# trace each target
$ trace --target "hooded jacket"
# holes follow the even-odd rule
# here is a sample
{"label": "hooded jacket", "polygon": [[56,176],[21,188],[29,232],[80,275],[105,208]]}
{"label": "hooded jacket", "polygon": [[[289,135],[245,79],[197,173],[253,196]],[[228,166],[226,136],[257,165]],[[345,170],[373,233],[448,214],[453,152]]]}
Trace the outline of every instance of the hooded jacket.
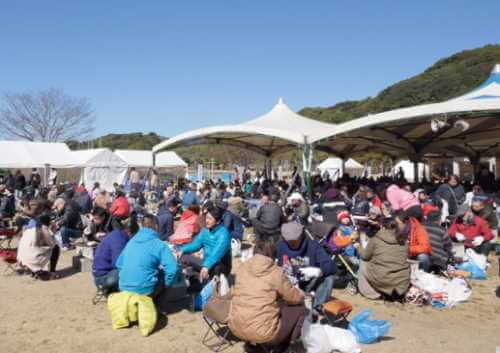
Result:
{"label": "hooded jacket", "polygon": [[174,281],[178,269],[176,260],[169,247],[159,239],[159,233],[150,228],[142,228],[127,244],[116,262],[116,266],[119,271],[119,287],[120,291],[127,291],[143,295],[152,294],[159,280],[159,267],[161,266],[164,273],[164,282],[165,286],[171,285]]}
{"label": "hooded jacket", "polygon": [[96,248],[92,268],[93,266],[93,274],[96,278],[108,274],[112,270],[116,268],[116,262],[121,253],[129,240],[128,235],[122,230],[116,229],[106,235]]}
{"label": "hooded jacket", "polygon": [[317,267],[321,269],[323,276],[328,276],[336,272],[336,268],[335,264],[322,246],[317,241],[304,237],[299,249],[291,249],[285,240],[280,240],[277,244],[278,265],[283,266],[283,259],[285,255],[294,263],[307,263],[307,266]]}
{"label": "hooded jacket", "polygon": [[478,216],[474,216],[473,221],[469,224],[462,221],[461,223],[457,222],[458,218],[448,230],[448,234],[454,239],[456,240],[456,234],[459,233],[463,234],[465,238],[464,242],[465,248],[474,248],[472,243],[475,237],[482,236],[484,239],[484,241],[490,241],[493,237],[491,230],[489,227],[487,222]]}
{"label": "hooded jacket", "polygon": [[414,206],[418,206],[420,204],[414,194],[400,188],[396,185],[390,185],[386,191],[386,195],[387,199],[391,205],[393,211],[401,210],[405,211]]}
{"label": "hooded jacket", "polygon": [[233,290],[233,294],[229,318],[229,326],[232,333],[244,341],[256,343],[265,343],[271,341],[279,331],[281,323],[278,299],[283,299],[287,304],[294,305],[301,303],[304,298],[303,292],[292,286],[287,277],[271,258],[257,254],[241,266],[236,273],[236,280]]}
{"label": "hooded jacket", "polygon": [[374,289],[385,294],[390,295],[395,291],[400,295],[404,294],[408,290],[410,283],[410,270],[408,260],[408,249],[407,245],[401,245],[396,241],[395,231],[385,229],[381,229],[376,235],[369,240],[365,248],[361,249],[360,256],[366,267],[365,271],[367,280]]}
{"label": "hooded jacket", "polygon": [[202,267],[208,268],[210,270],[226,256],[231,250],[231,238],[227,229],[222,224],[216,225],[211,231],[207,228],[203,228],[200,233],[192,242],[181,247],[182,253],[191,253],[196,252],[203,248],[204,252]]}

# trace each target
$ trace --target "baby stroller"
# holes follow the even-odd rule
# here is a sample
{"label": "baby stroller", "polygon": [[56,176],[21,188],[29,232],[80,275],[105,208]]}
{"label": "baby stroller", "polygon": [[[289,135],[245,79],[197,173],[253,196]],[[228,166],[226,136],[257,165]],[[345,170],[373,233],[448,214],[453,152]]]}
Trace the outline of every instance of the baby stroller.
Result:
{"label": "baby stroller", "polygon": [[334,224],[323,222],[319,222],[313,219],[310,226],[306,227],[305,232],[312,240],[316,240],[323,246],[327,253],[331,255],[333,261],[335,262],[337,269],[335,276],[334,288],[341,289],[347,288],[351,293],[356,294],[357,292],[357,275],[352,264],[346,257],[342,255],[340,249],[333,249],[329,246],[328,241],[336,228]]}

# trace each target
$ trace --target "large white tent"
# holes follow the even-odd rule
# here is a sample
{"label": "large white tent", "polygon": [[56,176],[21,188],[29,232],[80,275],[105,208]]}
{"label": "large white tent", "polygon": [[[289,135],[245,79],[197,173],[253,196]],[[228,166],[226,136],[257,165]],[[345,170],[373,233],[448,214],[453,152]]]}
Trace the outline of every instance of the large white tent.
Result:
{"label": "large white tent", "polygon": [[100,148],[98,149],[94,149],[74,151],[71,152],[74,157],[82,168],[81,178],[81,182],[85,183],[87,188],[91,188],[95,182],[99,183],[100,187],[108,191],[112,191],[114,182],[120,184],[124,181],[128,168],[128,164],[116,154],[106,148]]}
{"label": "large white tent", "polygon": [[329,157],[322,162],[316,167],[320,172],[322,176],[327,172],[330,177],[335,179],[342,176],[346,170],[363,170],[364,166],[358,162],[353,159],[349,159],[344,162],[341,158]]}
{"label": "large white tent", "polygon": [[165,151],[161,153],[156,154],[155,159],[155,163],[153,163],[153,155],[152,151],[144,150],[122,150],[118,149],[120,150],[115,150],[115,153],[128,164],[129,167],[144,168],[154,168],[152,167],[161,168],[179,168],[187,167],[187,163],[174,152],[172,151]]}
{"label": "large white tent", "polygon": [[[439,103],[418,105],[371,115],[340,124],[328,131],[324,131],[323,136],[314,141],[317,147],[334,153],[344,158],[350,155],[368,152],[382,152],[396,159],[406,157],[413,161],[419,161],[426,155],[432,153],[446,154],[450,156],[466,156],[473,160],[478,160],[480,156],[488,156],[500,153],[500,141],[499,137],[500,127],[500,67],[497,63],[488,79],[476,89],[459,97]],[[431,127],[431,120],[439,121],[441,126],[433,131]]]}
{"label": "large white tent", "polygon": [[32,142],[28,141],[0,141],[0,168],[14,168],[18,169],[29,168],[43,168],[47,167],[54,168],[72,168],[78,165],[78,161],[74,159],[73,155],[67,145],[63,143]]}

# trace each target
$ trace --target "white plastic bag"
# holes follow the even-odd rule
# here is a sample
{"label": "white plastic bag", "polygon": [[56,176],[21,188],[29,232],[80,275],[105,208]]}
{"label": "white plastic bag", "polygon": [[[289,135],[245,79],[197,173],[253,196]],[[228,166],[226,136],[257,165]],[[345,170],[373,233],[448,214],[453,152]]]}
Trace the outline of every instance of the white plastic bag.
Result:
{"label": "white plastic bag", "polygon": [[299,269],[300,272],[303,276],[306,281],[308,281],[312,279],[317,278],[321,276],[321,269],[317,267],[304,267]]}
{"label": "white plastic bag", "polygon": [[230,293],[229,292],[230,290],[228,281],[225,275],[223,274],[221,274],[219,280],[219,292],[220,296],[225,296]]}
{"label": "white plastic bag", "polygon": [[452,307],[461,302],[464,302],[468,300],[472,293],[471,289],[467,284],[465,280],[460,278],[453,278],[448,285],[447,290],[448,297],[446,303],[447,307]]}
{"label": "white plastic bag", "polygon": [[309,317],[305,321],[302,330],[302,340],[304,347],[308,353],[330,353],[333,351],[338,351],[344,353],[361,353],[361,348],[357,343],[354,334],[348,330],[329,326],[330,325],[322,325],[318,323],[312,324]]}
{"label": "white plastic bag", "polygon": [[251,258],[253,257],[253,248],[247,248],[249,249],[242,250],[241,253],[241,257],[240,259],[242,263],[247,261]]}
{"label": "white plastic bag", "polygon": [[478,267],[482,270],[486,270],[487,266],[487,259],[485,255],[479,254],[474,251],[474,250],[470,248],[466,250],[466,260],[471,261]]}
{"label": "white plastic bag", "polygon": [[238,240],[233,238],[232,240],[231,238],[231,248],[232,256],[235,257],[239,257],[241,254],[241,242]]}

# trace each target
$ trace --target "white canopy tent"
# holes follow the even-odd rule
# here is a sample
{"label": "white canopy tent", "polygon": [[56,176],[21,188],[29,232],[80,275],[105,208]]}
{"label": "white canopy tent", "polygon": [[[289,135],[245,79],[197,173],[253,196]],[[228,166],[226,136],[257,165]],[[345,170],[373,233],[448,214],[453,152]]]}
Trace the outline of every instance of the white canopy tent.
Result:
{"label": "white canopy tent", "polygon": [[146,150],[115,150],[115,153],[122,159],[126,162],[129,167],[144,168],[183,168],[187,167],[187,163],[174,152],[172,151],[165,151],[161,153],[156,154],[155,159],[156,157],[155,163],[153,163],[153,152]]}
{"label": "white canopy tent", "polygon": [[73,151],[71,152],[76,160],[78,160],[82,170],[80,181],[84,183],[88,189],[92,188],[95,182],[99,183],[101,188],[109,191],[113,191],[113,185],[115,182],[119,184],[123,183],[128,169],[128,164],[116,154],[106,148],[101,148],[95,149]]}
{"label": "white canopy tent", "polygon": [[72,168],[78,165],[78,161],[74,159],[73,155],[67,145],[63,143],[32,142],[28,141],[0,141],[0,168],[11,168],[15,169],[34,168]]}
{"label": "white canopy tent", "polygon": [[[356,119],[336,126],[314,141],[317,148],[329,151],[344,158],[350,155],[368,152],[382,152],[394,158],[406,157],[412,161],[419,161],[426,155],[432,153],[446,154],[452,156],[466,156],[473,160],[477,160],[480,156],[495,155],[500,153],[500,141],[499,137],[500,127],[500,65],[496,64],[488,80],[476,89],[459,97],[439,103],[421,105],[393,110]],[[434,126],[439,125],[437,129],[431,129],[431,123],[434,119]]]}
{"label": "white canopy tent", "polygon": [[322,162],[316,167],[320,172],[323,176],[326,172],[331,178],[336,179],[342,177],[342,176],[346,170],[363,170],[364,166],[353,159],[349,159],[344,162],[341,158],[329,157]]}
{"label": "white canopy tent", "polygon": [[[415,175],[415,170],[414,165],[411,161],[407,160],[399,160],[394,166],[392,170],[393,175],[396,176],[402,170],[405,179],[410,182],[416,182]],[[430,180],[430,169],[428,165],[423,163],[418,163],[418,176],[421,181],[424,177],[428,180]]]}

